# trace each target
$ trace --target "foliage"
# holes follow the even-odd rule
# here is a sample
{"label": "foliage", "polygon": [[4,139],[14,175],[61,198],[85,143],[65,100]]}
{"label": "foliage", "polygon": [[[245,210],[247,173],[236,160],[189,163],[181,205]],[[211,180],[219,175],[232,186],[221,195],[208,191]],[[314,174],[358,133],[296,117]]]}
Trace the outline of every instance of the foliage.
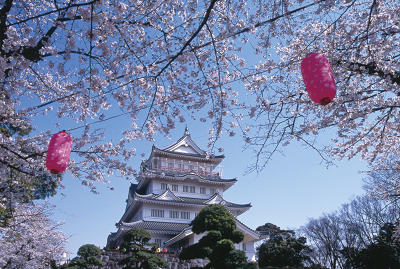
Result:
{"label": "foliage", "polygon": [[154,253],[152,253],[148,251],[138,250],[140,251],[134,251],[133,255],[120,261],[119,264],[121,265],[125,265],[124,269],[125,268],[133,268],[152,269],[158,269],[158,268],[167,266],[167,265],[166,261],[159,257]]}
{"label": "foliage", "polygon": [[291,230],[281,230],[278,226],[268,223],[257,228],[257,230],[262,230],[269,229],[271,235],[257,248],[258,262],[260,267],[272,266],[277,267],[289,266],[298,267],[304,266],[304,264],[310,261],[309,254],[311,250],[306,244],[306,238],[303,237],[295,238],[295,232]]}
{"label": "foliage", "polygon": [[146,230],[141,228],[137,228],[133,229],[130,229],[124,236],[124,243],[131,244],[133,244],[141,246],[147,244],[151,238],[151,234]]}
{"label": "foliage", "polygon": [[[255,163],[248,170],[260,171],[273,154],[292,141],[299,141],[314,148],[328,163],[333,158],[352,158],[357,155],[369,162],[392,155],[397,159],[399,106],[398,85],[400,81],[398,48],[399,30],[399,2],[395,0],[345,1],[261,0],[254,5],[245,0],[215,1],[179,1],[159,0],[147,2],[137,1],[20,1],[6,0],[0,5],[0,60],[1,96],[0,123],[2,143],[0,149],[2,173],[11,167],[22,173],[20,181],[31,185],[35,171],[45,171],[44,160],[49,137],[70,120],[76,123],[70,130],[74,140],[74,149],[68,171],[96,192],[94,181],[108,182],[107,176],[112,174],[130,179],[136,177],[136,172],[129,164],[129,159],[136,154],[130,143],[138,139],[152,140],[157,133],[168,135],[177,124],[188,120],[205,122],[210,134],[210,147],[224,134],[231,136],[240,133],[247,145],[256,149]],[[338,88],[337,98],[326,107],[312,103],[306,93],[300,74],[300,61],[311,51],[323,52],[331,63]],[[131,125],[112,141],[106,136],[105,130],[93,126],[122,116],[130,117]],[[35,121],[39,121],[42,114],[59,117],[62,121],[54,122],[56,130],[36,130]],[[332,143],[323,145],[315,138],[326,129],[332,136]]]}
{"label": "foliage", "polygon": [[68,268],[87,268],[91,265],[97,266],[101,266],[104,264],[103,263],[98,256],[99,256],[103,253],[102,252],[99,248],[92,244],[85,244],[80,247],[77,252],[78,256],[72,259],[68,265]]}
{"label": "foliage", "polygon": [[68,253],[65,246],[67,239],[65,234],[57,230],[62,223],[55,223],[49,218],[50,210],[54,207],[46,203],[44,204],[20,204],[16,205],[11,213],[7,227],[0,227],[0,267],[5,269],[20,268],[36,268],[34,269],[50,268],[63,259],[63,254]]}
{"label": "foliage", "polygon": [[[0,160],[0,165],[5,164],[0,171],[1,178],[0,181],[0,226],[5,227],[9,224],[9,219],[12,215],[13,207],[18,203],[27,203],[33,200],[45,199],[56,194],[56,190],[59,185],[60,176],[52,176],[41,169],[39,169],[28,171],[27,167],[18,164],[18,160],[15,156],[9,159]],[[4,136],[12,139],[16,136],[26,136],[30,134],[31,130],[31,126],[28,123],[24,128],[15,126],[11,124],[6,124],[0,120],[0,136]],[[31,152],[31,149],[26,145],[18,149],[25,154],[25,158],[38,158],[38,154]],[[6,148],[6,145],[1,145],[0,148]]]}
{"label": "foliage", "polygon": [[210,261],[205,268],[218,268],[222,269],[245,268],[257,268],[256,264],[247,262],[247,257],[244,252],[240,250],[236,250],[234,244],[239,243],[243,240],[244,236],[240,231],[236,230],[236,220],[225,207],[219,204],[213,204],[207,206],[202,209],[192,222],[192,231],[197,234],[199,234],[207,232],[198,242],[184,249],[179,256],[180,259],[208,258]]}
{"label": "foliage", "polygon": [[207,231],[218,231],[223,238],[232,239],[234,243],[239,243],[244,239],[237,235],[236,224],[236,219],[228,212],[224,206],[217,204],[211,205],[204,208],[200,211],[197,218],[193,219],[192,224],[192,231],[197,234],[203,233]]}
{"label": "foliage", "polygon": [[124,241],[119,248],[122,253],[128,253],[131,255],[118,263],[125,266],[124,268],[129,268],[156,269],[167,266],[166,261],[156,255],[155,252],[145,247],[153,244],[148,244],[151,238],[151,234],[147,230],[140,228],[132,228],[126,233],[124,237]]}
{"label": "foliage", "polygon": [[349,203],[343,205],[339,210],[332,213],[326,214],[317,219],[310,219],[309,222],[298,230],[302,235],[306,237],[312,249],[311,258],[314,263],[327,268],[345,268],[346,259],[345,255],[349,255],[354,252],[364,249],[373,244],[382,227],[389,222],[393,223],[397,221],[399,217],[399,206],[395,203],[389,203],[373,199],[367,196],[362,197],[357,197]]}
{"label": "foliage", "polygon": [[86,244],[84,245],[83,245],[79,248],[77,253],[82,259],[87,260],[91,257],[95,257],[101,255],[102,252],[101,251],[99,248],[92,244]]}
{"label": "foliage", "polygon": [[280,227],[274,224],[270,223],[264,223],[266,224],[257,227],[256,230],[257,231],[272,233],[275,233],[281,231]]}
{"label": "foliage", "polygon": [[377,199],[385,200],[397,203],[400,196],[400,184],[399,180],[400,170],[400,165],[399,160],[392,156],[390,158],[384,159],[378,159],[377,161],[371,168],[372,171],[368,174],[368,177],[364,178],[364,188],[369,194]]}
{"label": "foliage", "polygon": [[342,251],[345,257],[346,261],[346,268],[353,269],[360,269],[379,268],[383,269],[398,268],[400,267],[400,242],[394,239],[393,234],[395,226],[391,223],[385,223],[381,228],[379,234],[375,238],[374,242],[370,244],[366,247],[361,249],[352,249],[346,248]]}
{"label": "foliage", "polygon": [[[131,142],[140,139],[153,140],[157,133],[168,135],[177,124],[190,120],[203,122],[210,135],[210,148],[222,136],[240,134],[248,146],[257,151],[249,171],[260,171],[274,154],[293,141],[298,141],[316,150],[326,160],[360,157],[371,164],[372,169],[380,169],[380,160],[399,159],[400,97],[397,90],[400,82],[399,37],[400,3],[396,0],[353,1],[301,0],[261,0],[249,5],[247,0],[210,1],[178,0],[133,1],[75,0],[59,1],[7,0],[0,3],[0,202],[2,226],[6,226],[14,204],[53,194],[61,179],[52,179],[45,167],[46,148],[52,134],[72,122],[76,125],[69,129],[74,140],[73,154],[67,171],[96,193],[96,182],[108,182],[110,174],[133,180],[137,173],[129,164],[129,159],[137,154]],[[337,98],[327,106],[320,106],[310,102],[300,76],[300,61],[311,51],[323,52],[331,63],[338,88]],[[105,129],[92,127],[123,116],[131,118],[130,124],[116,139],[107,138]],[[60,118],[53,129],[37,130],[36,124],[48,115]],[[330,143],[316,139],[321,132],[332,134]],[[379,193],[386,195],[389,189],[379,184]],[[42,173],[49,182],[40,186]],[[47,190],[40,194],[34,190]]]}

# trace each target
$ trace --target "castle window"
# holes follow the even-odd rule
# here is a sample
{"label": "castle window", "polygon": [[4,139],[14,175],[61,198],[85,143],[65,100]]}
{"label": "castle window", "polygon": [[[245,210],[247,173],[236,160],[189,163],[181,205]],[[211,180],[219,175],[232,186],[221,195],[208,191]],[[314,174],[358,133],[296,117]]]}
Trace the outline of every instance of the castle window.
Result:
{"label": "castle window", "polygon": [[212,188],[210,188],[210,194],[212,195],[216,193],[216,189]]}
{"label": "castle window", "polygon": [[151,209],[151,217],[158,217],[163,218],[164,216],[164,210],[156,209]]}
{"label": "castle window", "polygon": [[165,183],[161,183],[161,190],[166,190],[167,188],[167,184]]}
{"label": "castle window", "polygon": [[171,218],[179,218],[179,211],[170,211],[169,216]]}
{"label": "castle window", "polygon": [[178,185],[173,184],[172,187],[172,191],[178,191]]}
{"label": "castle window", "polygon": [[200,194],[206,194],[206,188],[202,187],[200,187]]}
{"label": "castle window", "polygon": [[187,186],[183,186],[183,192],[189,192],[189,187]]}
{"label": "castle window", "polygon": [[243,251],[246,251],[247,250],[246,243],[243,243]]}
{"label": "castle window", "polygon": [[161,168],[161,164],[158,159],[153,159],[154,164],[154,168],[158,169]]}
{"label": "castle window", "polygon": [[169,171],[173,171],[174,169],[174,163],[168,163],[168,169]]}
{"label": "castle window", "polygon": [[181,212],[181,219],[190,219],[190,212]]}
{"label": "castle window", "polygon": [[195,187],[194,186],[190,186],[190,193],[195,193]]}
{"label": "castle window", "polygon": [[183,172],[184,168],[184,165],[182,164],[178,164],[178,168],[180,172]]}

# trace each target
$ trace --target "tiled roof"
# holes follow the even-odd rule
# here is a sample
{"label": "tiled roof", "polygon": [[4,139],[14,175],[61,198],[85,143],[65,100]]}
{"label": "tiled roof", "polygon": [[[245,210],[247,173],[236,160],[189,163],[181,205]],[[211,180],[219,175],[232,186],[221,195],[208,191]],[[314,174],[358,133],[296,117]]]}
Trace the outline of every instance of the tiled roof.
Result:
{"label": "tiled roof", "polygon": [[189,197],[180,197],[181,200],[187,203],[194,204],[204,204],[208,199],[195,198]]}
{"label": "tiled roof", "polygon": [[[200,158],[204,159],[206,158],[208,159],[207,155],[205,154],[186,153],[182,152],[177,152],[164,149],[159,149],[161,148],[154,147],[154,149],[161,153],[165,153],[167,154],[184,156]],[[210,155],[209,159],[211,160],[216,159],[222,159],[226,157],[223,155]]]}
{"label": "tiled roof", "polygon": [[193,140],[190,135],[187,128],[185,128],[185,131],[183,136],[175,142],[168,146],[161,150],[174,151],[181,146],[185,146],[186,147],[190,146],[197,154],[202,155],[206,155],[206,152],[199,147]]}
{"label": "tiled roof", "polygon": [[180,240],[193,233],[191,229],[191,226],[189,226],[189,227],[183,230],[178,234],[165,242],[165,246],[168,246]]}
{"label": "tiled roof", "polygon": [[[147,167],[143,167],[143,173],[149,172],[155,175],[167,178],[182,179],[186,178],[187,177],[191,177],[191,178],[195,177],[200,180],[211,182],[220,183],[228,183],[233,184],[237,182],[237,178],[227,179],[223,179],[218,176],[209,176],[196,173],[192,172],[177,172],[161,170],[151,169]],[[143,177],[141,177],[136,180],[140,181],[143,180]]]}
{"label": "tiled roof", "polygon": [[[223,204],[223,205],[228,207],[243,208],[247,208],[251,207],[251,204],[237,204],[229,202],[224,199],[217,193],[210,197],[212,198],[206,199],[187,197],[180,197],[173,195],[177,198],[173,200],[159,199],[163,195],[157,194],[149,194],[145,195],[135,194],[135,198],[136,200],[140,200],[157,201],[165,203],[178,203],[192,205],[206,205],[211,204],[210,202],[214,199],[219,196],[221,200],[221,202],[216,202]],[[165,192],[169,192],[173,193],[172,192],[168,190]]]}
{"label": "tiled roof", "polygon": [[[237,225],[237,229],[243,232],[245,237],[244,239],[247,242],[251,241],[254,242],[264,239],[267,236],[263,236],[257,231],[253,230],[247,226],[242,222],[239,219],[235,218],[236,220]],[[190,225],[189,227],[181,231],[181,232],[165,242],[165,245],[168,246],[173,244],[178,241],[179,241],[193,233],[191,230],[192,225],[191,227]]]}
{"label": "tiled roof", "polygon": [[182,231],[190,226],[190,224],[188,223],[176,223],[164,222],[160,222],[146,221],[140,220],[135,222],[129,223],[122,222],[122,227],[131,228],[142,228],[147,230],[160,231],[166,232],[169,233],[178,234]]}

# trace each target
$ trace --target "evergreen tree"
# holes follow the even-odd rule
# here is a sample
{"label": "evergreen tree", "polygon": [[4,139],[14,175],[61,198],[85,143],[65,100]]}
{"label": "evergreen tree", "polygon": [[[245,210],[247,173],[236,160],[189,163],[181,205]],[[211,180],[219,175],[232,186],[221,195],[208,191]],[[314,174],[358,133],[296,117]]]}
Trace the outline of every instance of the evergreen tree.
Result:
{"label": "evergreen tree", "polygon": [[[18,149],[20,153],[10,157],[0,159],[0,227],[7,227],[10,223],[12,217],[12,213],[18,203],[28,203],[34,200],[45,199],[56,194],[56,190],[61,180],[61,175],[52,175],[46,170],[36,167],[36,169],[28,170],[33,167],[29,162],[29,160],[43,159],[44,152],[36,152],[29,147],[30,143],[23,143]],[[32,129],[28,119],[21,117],[18,118],[20,125],[10,123],[5,119],[0,116],[0,137],[12,139],[18,139],[18,137],[24,137],[29,136]],[[14,152],[2,144],[0,148],[4,150]],[[16,156],[23,159],[22,163]]]}
{"label": "evergreen tree", "polygon": [[124,241],[119,248],[122,253],[128,253],[132,255],[120,261],[119,264],[124,266],[124,268],[129,269],[133,268],[138,269],[156,269],[167,266],[166,262],[154,253],[155,252],[144,247],[147,246],[151,246],[148,243],[151,238],[150,234],[147,230],[140,228],[132,228],[126,233],[124,237]]}
{"label": "evergreen tree", "polygon": [[257,268],[256,263],[248,263],[246,255],[243,251],[235,249],[234,244],[239,243],[243,240],[244,236],[242,232],[236,230],[236,220],[223,205],[215,204],[203,208],[192,222],[192,231],[197,234],[199,234],[207,232],[207,234],[200,239],[199,242],[184,249],[180,255],[180,259],[208,258],[210,261],[205,268],[232,269],[241,268],[245,269]]}
{"label": "evergreen tree", "polygon": [[394,240],[393,236],[393,232],[395,227],[392,223],[387,223],[381,227],[379,234],[375,239],[375,242],[372,243],[365,248],[358,250],[357,249],[345,248],[342,252],[345,257],[346,261],[345,266],[349,269],[370,269],[379,268],[381,269],[400,268],[400,243],[398,240]]}
{"label": "evergreen tree", "polygon": [[103,262],[99,259],[99,257],[102,253],[102,252],[99,248],[92,244],[85,244],[80,247],[77,252],[78,256],[72,259],[69,265],[68,264],[68,268],[88,268],[89,265],[102,266]]}
{"label": "evergreen tree", "polygon": [[278,226],[268,223],[255,229],[257,230],[268,231],[270,237],[257,248],[258,262],[260,267],[272,266],[277,267],[287,267],[285,266],[301,267],[310,260],[307,254],[311,252],[310,248],[306,244],[306,238],[303,237],[295,238],[295,232],[291,230],[281,230]]}

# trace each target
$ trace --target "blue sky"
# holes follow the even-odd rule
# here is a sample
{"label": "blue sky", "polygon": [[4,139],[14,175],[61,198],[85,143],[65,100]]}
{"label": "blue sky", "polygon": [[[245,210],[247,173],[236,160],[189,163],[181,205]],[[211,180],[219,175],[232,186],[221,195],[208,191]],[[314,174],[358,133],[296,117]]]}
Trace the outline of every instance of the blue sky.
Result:
{"label": "blue sky", "polygon": [[[316,218],[325,212],[331,212],[339,208],[341,204],[348,202],[353,196],[363,194],[362,179],[366,175],[357,173],[366,169],[365,164],[356,160],[336,162],[334,166],[327,169],[315,151],[301,146],[295,142],[284,149],[284,155],[277,154],[261,173],[244,175],[247,166],[253,162],[253,152],[242,150],[243,143],[240,137],[231,138],[226,136],[218,141],[217,146],[224,148],[225,160],[221,163],[224,167],[224,178],[237,178],[238,182],[224,193],[224,197],[229,201],[237,203],[252,203],[252,208],[238,218],[252,229],[269,222],[284,228],[298,228],[306,223],[309,218]],[[90,243],[101,247],[105,246],[108,233],[116,231],[115,224],[123,214],[130,182],[119,178],[110,177],[113,192],[103,184],[98,187],[101,194],[97,195],[90,193],[88,188],[81,185],[79,181],[66,174],[63,181],[65,188],[54,197],[49,200],[57,206],[54,211],[53,220],[66,220],[61,229],[70,236],[68,248],[71,258],[75,256],[78,248],[82,245]],[[191,136],[201,148],[206,149],[208,134],[207,126],[193,122],[187,122]],[[184,125],[180,125],[172,133],[172,139],[168,139],[160,135],[156,136],[155,146],[166,147],[183,135]],[[138,148],[139,153],[144,152],[147,159],[153,142],[137,141],[133,145]],[[129,120],[121,119],[108,123],[110,128],[109,135],[114,134],[112,126],[129,124]],[[132,160],[132,165],[138,168],[143,157],[138,156]]]}
{"label": "blue sky", "polygon": [[[308,218],[317,218],[325,212],[331,212],[338,209],[343,203],[347,203],[355,195],[363,195],[362,178],[366,176],[357,172],[366,170],[366,164],[356,159],[349,161],[336,161],[334,166],[326,167],[319,156],[313,149],[302,146],[294,140],[289,146],[282,148],[284,155],[277,153],[260,174],[253,173],[244,175],[246,168],[254,162],[254,156],[251,150],[243,151],[244,143],[240,135],[232,138],[225,134],[217,141],[216,148],[223,148],[226,159],[220,164],[224,166],[224,178],[237,178],[238,182],[224,193],[225,200],[236,203],[251,203],[252,207],[249,211],[241,215],[239,219],[252,229],[269,222],[284,228],[291,228],[295,229],[307,223]],[[64,189],[59,191],[56,196],[49,199],[56,207],[52,216],[55,221],[65,220],[65,224],[60,228],[70,236],[68,248],[71,253],[69,257],[74,257],[79,247],[84,244],[94,244],[104,248],[109,233],[116,231],[115,223],[117,223],[124,212],[130,182],[117,177],[110,177],[111,185],[98,184],[99,195],[92,194],[87,187],[81,185],[79,180],[66,173],[63,180]],[[187,124],[192,137],[201,148],[207,150],[209,124],[191,120],[188,116],[187,122],[177,125],[176,129],[172,131],[170,140],[161,135],[156,135],[154,144],[159,147],[166,147],[181,137]],[[56,132],[66,129],[74,129],[71,134],[79,137],[83,129],[75,129],[83,123],[76,124],[65,119],[59,119],[50,113],[45,116],[41,115],[36,118],[33,124],[38,126],[38,130],[46,130],[51,129]],[[131,120],[125,115],[100,124],[93,125],[92,128],[106,128],[107,140],[111,138],[119,139],[120,132],[131,125]],[[149,156],[153,142],[143,141],[134,141],[131,145],[137,149],[138,155],[130,161],[133,167],[139,168],[142,158],[139,153],[145,153],[145,159]],[[248,62],[249,66],[256,64],[261,60],[259,55],[254,56],[249,42],[248,54],[245,45],[241,44],[244,49],[244,57]],[[238,83],[231,86],[239,89],[241,102],[253,102],[252,97],[242,90],[243,86]],[[116,106],[107,111],[107,117],[121,114],[120,109]],[[326,132],[318,137],[322,140],[330,140],[330,134]],[[31,101],[23,102],[21,106],[39,105]],[[54,127],[57,122],[62,123],[58,129]],[[108,188],[114,186],[113,192]],[[194,116],[200,119],[200,114]],[[71,158],[77,157],[72,153]]]}
{"label": "blue sky", "polygon": [[[254,156],[251,150],[243,150],[244,142],[239,134],[232,138],[225,134],[217,141],[216,148],[223,148],[226,157],[222,164],[224,168],[224,178],[237,178],[238,182],[223,194],[226,200],[236,203],[251,203],[252,207],[249,211],[241,215],[239,219],[252,229],[269,222],[284,228],[290,228],[295,229],[307,223],[308,218],[317,218],[325,212],[331,212],[338,209],[343,204],[349,202],[353,196],[363,194],[362,179],[365,175],[358,172],[367,170],[366,164],[356,159],[349,161],[336,161],[334,166],[327,168],[319,156],[313,149],[302,146],[294,140],[289,146],[282,148],[284,154],[276,153],[265,169],[258,174],[254,173],[244,175],[246,168],[254,162]],[[116,231],[115,223],[117,223],[124,212],[130,182],[117,177],[110,177],[111,183],[107,185],[101,184],[96,185],[100,194],[96,195],[89,192],[89,188],[81,185],[79,180],[66,173],[63,180],[64,189],[59,191],[57,195],[49,199],[51,203],[56,205],[52,218],[57,221],[66,221],[61,228],[70,237],[68,249],[71,253],[69,257],[74,257],[79,247],[84,244],[94,244],[104,248],[108,234]],[[209,123],[202,123],[188,119],[184,124],[178,124],[171,134],[172,139],[168,139],[161,135],[156,135],[154,144],[159,147],[166,147],[181,137],[187,124],[192,137],[201,148],[207,150]],[[50,111],[47,115],[40,115],[34,119],[33,125],[38,126],[38,131],[51,129],[54,133],[63,130],[73,129],[72,136],[81,136],[83,123],[77,124],[67,119],[58,119]],[[108,141],[112,138],[119,139],[122,131],[131,125],[131,120],[126,116],[122,116],[92,126],[92,128],[105,128]],[[131,160],[131,165],[138,169],[143,158],[139,155],[144,152],[145,158],[149,156],[153,142],[145,141],[134,141],[131,145],[137,149],[138,155]],[[107,111],[107,117],[122,114],[116,106]],[[39,104],[37,100],[27,100],[23,99],[22,106],[34,106]],[[329,132],[325,132],[317,138],[327,141],[331,138]],[[245,102],[249,101],[247,95],[240,90]],[[61,123],[60,127],[54,127],[57,122]],[[76,158],[73,152],[70,158]],[[113,192],[108,188],[114,187]],[[194,115],[199,119],[201,115]]]}

